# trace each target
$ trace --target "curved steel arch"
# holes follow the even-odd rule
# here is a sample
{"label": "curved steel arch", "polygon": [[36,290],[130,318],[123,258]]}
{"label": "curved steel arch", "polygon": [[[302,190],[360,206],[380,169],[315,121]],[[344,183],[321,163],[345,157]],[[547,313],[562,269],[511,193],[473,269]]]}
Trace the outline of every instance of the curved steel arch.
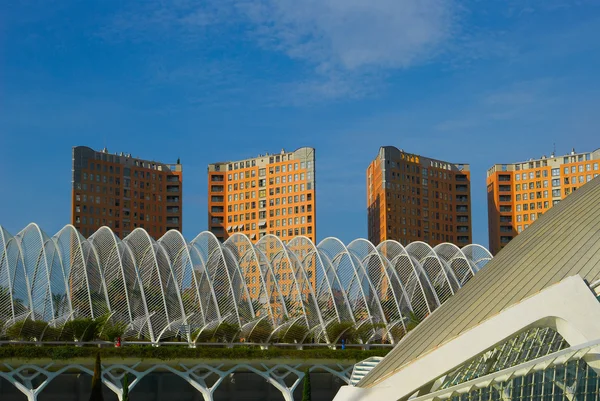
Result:
{"label": "curved steel arch", "polygon": [[[21,319],[42,320],[54,325],[78,317],[97,318],[108,313],[114,322],[127,324],[127,336],[140,336],[156,342],[177,336],[193,345],[200,336],[239,341],[247,337],[264,341],[304,342],[307,338],[328,344],[339,341],[346,332],[362,332],[361,341],[397,342],[412,326],[409,322],[416,316],[421,320],[447,299],[465,282],[464,271],[471,277],[492,258],[488,251],[477,245],[469,245],[461,249],[451,244],[441,244],[433,248],[421,241],[404,246],[394,241],[387,241],[376,246],[364,239],[354,240],[347,246],[337,238],[328,237],[316,245],[304,236],[296,237],[286,243],[272,235],[266,235],[254,244],[244,233],[237,233],[221,244],[211,232],[202,232],[189,243],[179,232],[171,230],[155,242],[144,229],[138,228],[121,241],[108,227],[103,227],[86,239],[70,224],[50,238],[33,222],[14,237],[0,225],[0,320],[5,322],[0,332]],[[226,337],[222,335],[224,329],[231,331]]]}

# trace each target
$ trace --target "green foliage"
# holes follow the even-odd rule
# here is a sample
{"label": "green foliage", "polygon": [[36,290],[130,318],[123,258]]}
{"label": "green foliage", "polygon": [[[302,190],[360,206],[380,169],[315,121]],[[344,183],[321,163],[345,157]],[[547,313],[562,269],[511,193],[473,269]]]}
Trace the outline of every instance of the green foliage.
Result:
{"label": "green foliage", "polygon": [[356,324],[353,322],[335,322],[327,325],[327,333],[329,341],[333,342],[334,341],[340,342],[342,338],[343,339],[348,339],[352,334],[352,329]]}
{"label": "green foliage", "polygon": [[101,330],[100,339],[107,341],[111,341],[111,342],[115,341],[117,337],[123,337],[125,333],[128,326],[126,323],[120,322],[113,322],[107,321]]}
{"label": "green foliage", "polygon": [[231,323],[227,322],[223,322],[215,328],[211,330],[205,330],[199,333],[199,331],[194,332],[192,338],[194,338],[199,334],[198,338],[195,342],[233,342],[237,336],[240,331],[240,327],[236,324]]}
{"label": "green foliage", "polygon": [[285,343],[302,343],[307,336],[308,330],[304,324],[303,320],[297,320],[281,333],[279,333],[283,335],[278,340]]}
{"label": "green foliage", "polygon": [[272,326],[270,324],[266,319],[263,319],[258,322],[249,335],[246,341],[251,342],[255,342],[259,343],[264,342],[268,339],[273,330]]}
{"label": "green foliage", "polygon": [[103,401],[102,386],[101,378],[102,374],[100,353],[99,351],[96,355],[96,359],[95,363],[94,374],[92,380],[92,384],[91,393],[89,401]]}
{"label": "green foliage", "polygon": [[53,346],[8,345],[0,347],[0,360],[13,359],[35,360],[39,359],[70,360],[76,358],[93,358],[98,351],[103,358],[125,358],[169,360],[188,359],[234,360],[239,359],[249,360],[260,359],[264,360],[277,359],[294,359],[298,360],[315,359],[354,361],[360,361],[372,356],[384,356],[389,352],[390,348],[364,351],[358,349],[334,350],[327,348],[308,349],[302,350],[283,348],[271,348],[264,351],[258,347],[247,346],[230,348],[212,347],[203,347],[193,348],[173,346],[163,346],[159,347],[131,345],[119,348],[109,347],[99,349],[95,347]]}
{"label": "green foliage", "polygon": [[373,334],[374,331],[385,327],[384,323],[363,323],[357,328],[352,327],[346,332],[344,336],[348,342],[353,343],[367,343]]}
{"label": "green foliage", "polygon": [[128,395],[129,387],[128,378],[128,374],[126,373],[125,372],[122,385],[123,387],[122,401],[129,401]]}
{"label": "green foliage", "polygon": [[311,401],[311,391],[310,372],[308,368],[305,371],[304,381],[303,386],[303,392],[302,401]]}
{"label": "green foliage", "polygon": [[407,318],[406,327],[407,331],[409,331],[413,329],[419,324],[421,320],[415,313],[411,311],[411,312],[408,313]]}
{"label": "green foliage", "polygon": [[81,318],[77,318],[66,322],[63,327],[63,333],[62,337],[66,340],[85,341],[91,341],[97,339],[99,334],[100,329],[103,323],[102,319]]}
{"label": "green foliage", "polygon": [[8,328],[6,332],[8,338],[15,340],[28,341],[33,341],[40,340],[46,329],[47,329],[48,323],[39,320],[35,321],[28,319],[17,322]]}

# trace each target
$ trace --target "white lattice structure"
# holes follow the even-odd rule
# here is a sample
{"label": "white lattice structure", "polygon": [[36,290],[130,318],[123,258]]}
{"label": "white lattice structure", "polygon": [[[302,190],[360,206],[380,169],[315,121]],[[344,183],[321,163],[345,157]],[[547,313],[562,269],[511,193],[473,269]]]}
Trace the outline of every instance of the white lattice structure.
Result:
{"label": "white lattice structure", "polygon": [[[178,231],[170,231],[156,242],[140,227],[120,241],[108,227],[103,227],[86,239],[70,224],[50,238],[33,222],[14,237],[0,226],[0,319],[4,332],[12,325],[22,320],[43,321],[55,329],[71,319],[110,316],[111,321],[127,325],[125,338],[143,338],[154,343],[176,337],[194,344],[213,337],[223,326],[235,330],[219,339],[230,342],[247,341],[264,343],[283,342],[312,342],[334,344],[351,329],[363,343],[396,343],[409,330],[448,299],[491,259],[489,252],[479,245],[469,245],[461,249],[452,244],[441,244],[433,248],[420,241],[404,247],[396,241],[386,241],[376,247],[365,239],[357,239],[346,246],[337,238],[326,238],[317,245],[304,237],[297,237],[285,243],[275,236],[267,235],[254,244],[244,234],[235,234],[222,244],[209,232],[204,232],[188,243]],[[43,341],[44,332],[39,332],[34,339]]]}

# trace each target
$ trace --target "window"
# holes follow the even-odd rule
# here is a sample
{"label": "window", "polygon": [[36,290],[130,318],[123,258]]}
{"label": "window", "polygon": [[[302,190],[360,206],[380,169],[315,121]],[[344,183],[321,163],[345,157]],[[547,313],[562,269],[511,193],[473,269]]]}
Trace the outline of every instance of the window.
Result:
{"label": "window", "polygon": [[551,172],[551,174],[553,177],[558,176],[560,175],[560,171],[559,168],[553,168]]}

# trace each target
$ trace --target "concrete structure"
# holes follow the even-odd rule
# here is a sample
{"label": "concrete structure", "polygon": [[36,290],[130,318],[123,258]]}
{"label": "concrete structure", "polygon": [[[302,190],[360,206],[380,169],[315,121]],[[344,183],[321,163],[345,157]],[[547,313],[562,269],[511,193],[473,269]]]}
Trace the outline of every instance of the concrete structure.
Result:
{"label": "concrete structure", "polygon": [[[310,369],[313,400],[330,400],[340,385],[349,383],[352,366],[351,361],[316,360],[308,362],[303,360],[269,361],[207,361],[189,360],[168,361],[113,358],[102,362],[102,372],[103,394],[106,401],[122,400],[124,374],[128,375],[129,399],[133,401],[155,400],[160,401],[196,400],[200,401],[277,400],[292,401],[300,397],[306,368]],[[91,379],[94,368],[94,360],[74,361],[12,360],[0,364],[0,394],[3,401],[60,401],[88,401],[91,390]]]}
{"label": "concrete structure", "polygon": [[244,233],[253,243],[268,234],[275,235],[286,241],[300,235],[305,236],[314,242],[316,238],[316,205],[315,150],[311,148],[301,148],[293,152],[282,151],[278,154],[267,154],[239,161],[214,163],[208,166],[208,212],[209,230],[222,242],[235,233]]}
{"label": "concrete structure", "polygon": [[109,315],[112,322],[126,325],[124,339],[142,337],[153,343],[176,337],[192,346],[205,341],[273,343],[278,342],[302,344],[308,342],[335,345],[345,336],[360,344],[383,343],[393,344],[448,299],[490,260],[491,256],[482,246],[469,245],[461,249],[451,244],[441,244],[433,248],[423,243],[412,243],[405,248],[397,242],[387,241],[377,247],[361,238],[346,246],[336,238],[328,238],[315,245],[307,237],[295,237],[284,244],[277,236],[265,235],[254,245],[247,236],[237,233],[221,244],[211,232],[203,232],[188,244],[177,230],[171,230],[156,242],[140,227],[121,241],[105,226],[85,240],[72,226],[67,226],[51,238],[31,224],[14,237],[0,227],[0,307],[1,335],[18,322],[47,322],[20,334],[20,338],[41,341],[64,339],[61,327],[72,318],[96,318]]}
{"label": "concrete structure", "polygon": [[155,240],[171,229],[182,230],[182,166],[178,160],[176,164],[165,164],[160,162],[144,160],[133,157],[129,154],[111,154],[105,149],[99,152],[84,146],[73,147],[72,205],[71,222],[86,238],[102,226],[110,227],[118,237],[124,238],[137,227],[144,228]]}
{"label": "concrete structure", "polygon": [[375,244],[391,239],[398,241],[404,245],[416,241],[424,241],[432,246],[444,242],[450,242],[462,247],[472,242],[470,183],[469,164],[456,164],[407,153],[392,146],[381,147],[377,156],[367,168],[368,239]]}
{"label": "concrete structure", "polygon": [[570,154],[562,156],[552,155],[517,163],[507,164],[497,164],[488,169],[487,176],[489,243],[490,250],[494,255],[507,244],[513,238],[527,228],[544,213],[574,191],[600,174],[600,149],[586,153],[577,153],[574,149]]}
{"label": "concrete structure", "polygon": [[420,400],[468,399],[473,400],[521,400],[544,396],[562,400],[598,400],[600,385],[600,268],[600,178],[596,178],[542,216],[536,224],[515,239],[460,291],[401,341],[356,387],[343,387],[334,400],[406,400],[413,396]]}

